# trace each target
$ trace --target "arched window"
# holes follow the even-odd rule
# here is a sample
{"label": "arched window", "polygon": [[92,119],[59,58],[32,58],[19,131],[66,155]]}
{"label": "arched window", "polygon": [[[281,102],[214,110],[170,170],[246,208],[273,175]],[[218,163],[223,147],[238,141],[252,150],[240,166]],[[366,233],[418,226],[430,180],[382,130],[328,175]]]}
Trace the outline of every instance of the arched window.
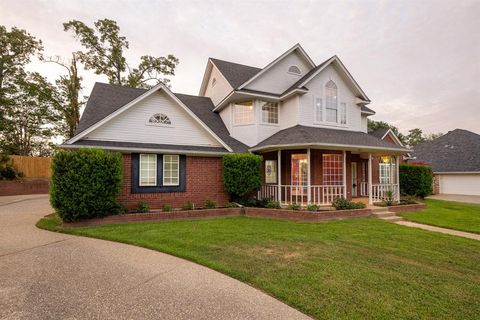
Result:
{"label": "arched window", "polygon": [[337,85],[331,80],[326,83],[325,88],[325,94],[326,116],[326,121],[331,122],[338,122],[338,116],[337,93]]}
{"label": "arched window", "polygon": [[161,113],[157,113],[150,117],[148,121],[149,124],[167,125],[171,125],[172,124],[170,118],[166,115]]}
{"label": "arched window", "polygon": [[290,66],[288,70],[288,72],[293,74],[300,75],[301,75],[301,71],[297,66],[293,65],[294,66]]}

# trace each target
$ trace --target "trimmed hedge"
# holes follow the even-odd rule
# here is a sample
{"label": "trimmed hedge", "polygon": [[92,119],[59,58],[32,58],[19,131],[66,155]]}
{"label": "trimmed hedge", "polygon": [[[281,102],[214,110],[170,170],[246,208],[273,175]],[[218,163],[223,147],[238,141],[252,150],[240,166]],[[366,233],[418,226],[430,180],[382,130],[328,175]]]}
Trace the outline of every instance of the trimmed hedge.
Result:
{"label": "trimmed hedge", "polygon": [[420,165],[405,164],[401,164],[399,168],[400,187],[400,191],[402,195],[416,196],[423,197],[430,195],[432,193],[433,175],[432,169],[428,166]]}
{"label": "trimmed hedge", "polygon": [[237,154],[228,154],[223,156],[223,180],[225,189],[230,195],[232,200],[238,200],[244,198],[261,187],[261,174],[262,158],[261,156],[248,153],[241,153]]}
{"label": "trimmed hedge", "polygon": [[120,153],[112,152],[108,152],[100,149],[88,148],[83,148],[76,151],[58,151],[55,155],[52,162],[52,176],[50,194],[50,203],[56,209],[58,214],[63,221],[70,222],[91,218],[104,216],[116,213],[120,211],[121,207],[117,202],[117,198],[120,192],[123,177],[122,168],[122,159]]}

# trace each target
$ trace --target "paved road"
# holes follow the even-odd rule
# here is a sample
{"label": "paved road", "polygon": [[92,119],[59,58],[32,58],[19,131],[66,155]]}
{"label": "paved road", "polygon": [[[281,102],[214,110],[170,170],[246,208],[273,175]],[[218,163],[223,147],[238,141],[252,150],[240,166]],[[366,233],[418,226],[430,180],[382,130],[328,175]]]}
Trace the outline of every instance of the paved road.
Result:
{"label": "paved road", "polygon": [[309,319],[308,317],[263,293],[238,281],[209,269],[184,260],[154,251],[118,243],[54,233],[38,229],[34,225],[39,218],[51,212],[46,196],[0,198],[0,319]]}

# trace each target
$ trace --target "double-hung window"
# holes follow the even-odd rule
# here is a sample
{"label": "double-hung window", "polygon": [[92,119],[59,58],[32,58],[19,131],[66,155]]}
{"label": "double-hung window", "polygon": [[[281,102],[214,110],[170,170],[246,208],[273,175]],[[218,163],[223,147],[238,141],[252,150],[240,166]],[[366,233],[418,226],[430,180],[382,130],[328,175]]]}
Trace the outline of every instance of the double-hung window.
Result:
{"label": "double-hung window", "polygon": [[323,181],[323,185],[343,185],[343,154],[322,154],[322,167]]}
{"label": "double-hung window", "polygon": [[341,104],[340,102],[340,124],[346,124],[347,122],[347,107],[346,103],[342,102]]}
{"label": "double-hung window", "polygon": [[253,124],[254,120],[253,101],[248,101],[244,102],[240,102],[235,104],[234,107],[234,124],[236,125],[240,125]]}
{"label": "double-hung window", "polygon": [[323,113],[322,98],[318,97],[315,97],[315,103],[314,110],[315,114],[314,117],[314,121],[318,123],[323,121]]}
{"label": "double-hung window", "polygon": [[163,185],[168,186],[175,186],[179,185],[179,156],[177,155],[164,155],[163,158]]}
{"label": "double-hung window", "polygon": [[335,83],[331,80],[330,79],[325,86],[326,119],[327,122],[332,122],[337,123],[338,121],[338,115],[337,92],[337,87]]}
{"label": "double-hung window", "polygon": [[387,156],[383,157],[380,157],[379,166],[379,180],[380,184],[390,184],[391,180],[390,165],[391,158]]}
{"label": "double-hung window", "polygon": [[155,186],[157,183],[157,158],[156,154],[140,154],[140,163],[139,186]]}
{"label": "double-hung window", "polygon": [[262,102],[262,109],[261,107],[262,113],[262,122],[268,124],[278,124],[278,105],[277,103],[267,102]]}

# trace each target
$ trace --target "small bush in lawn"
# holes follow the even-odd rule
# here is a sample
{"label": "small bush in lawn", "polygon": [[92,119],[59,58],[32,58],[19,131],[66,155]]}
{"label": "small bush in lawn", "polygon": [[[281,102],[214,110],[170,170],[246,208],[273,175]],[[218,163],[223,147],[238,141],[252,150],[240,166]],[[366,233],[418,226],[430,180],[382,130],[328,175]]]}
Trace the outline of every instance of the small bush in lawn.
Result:
{"label": "small bush in lawn", "polygon": [[120,153],[112,152],[108,152],[100,149],[88,148],[83,148],[75,151],[67,151],[61,150],[55,153],[52,163],[52,173],[50,193],[50,203],[56,210],[61,219],[68,222],[97,217],[118,213],[120,207],[118,205],[117,200],[122,184],[122,158]]}
{"label": "small bush in lawn", "polygon": [[394,196],[392,191],[388,191],[385,193],[386,199],[384,201],[387,207],[388,206],[393,206],[395,203]]}
{"label": "small bush in lawn", "polygon": [[269,199],[261,199],[250,198],[246,199],[242,199],[238,202],[242,205],[246,207],[257,207],[264,208],[267,206]]}
{"label": "small bush in lawn", "polygon": [[187,202],[183,204],[182,209],[183,210],[192,210],[194,209],[194,205],[193,202],[189,201],[187,201]]}
{"label": "small bush in lawn", "polygon": [[400,200],[400,204],[403,205],[413,204],[417,204],[415,197],[411,196],[402,196]]}
{"label": "small bush in lawn", "polygon": [[307,206],[307,210],[310,211],[318,211],[320,208],[321,207],[315,204],[310,204]]}
{"label": "small bush in lawn", "polygon": [[168,204],[164,204],[162,208],[162,211],[165,212],[169,212],[173,210],[172,205]]}
{"label": "small bush in lawn", "polygon": [[233,202],[232,202],[227,202],[225,205],[225,207],[230,208],[235,208],[239,206],[235,203]]}
{"label": "small bush in lawn", "polygon": [[203,206],[204,209],[212,209],[216,207],[216,205],[215,201],[207,199],[204,203]]}
{"label": "small bush in lawn", "polygon": [[261,187],[261,175],[262,157],[260,156],[249,153],[242,153],[238,154],[228,154],[223,157],[223,182],[226,190],[230,195],[231,199],[234,201],[239,201],[250,195],[254,191]]}
{"label": "small bush in lawn", "polygon": [[363,203],[359,202],[353,202],[346,199],[342,197],[338,197],[333,200],[332,205],[337,210],[341,210],[360,209],[364,208],[367,206]]}
{"label": "small bush in lawn", "polygon": [[141,213],[148,213],[150,211],[150,207],[148,203],[144,201],[139,201],[136,208],[136,212]]}
{"label": "small bush in lawn", "polygon": [[402,195],[406,195],[422,197],[422,198],[432,193],[433,175],[432,170],[430,167],[422,165],[401,164],[399,168],[400,191]]}
{"label": "small bush in lawn", "polygon": [[266,203],[265,207],[267,208],[276,209],[280,209],[281,207],[280,203],[277,201],[275,201],[271,199]]}
{"label": "small bush in lawn", "polygon": [[288,205],[288,209],[291,210],[301,210],[301,205],[297,203],[292,203]]}

